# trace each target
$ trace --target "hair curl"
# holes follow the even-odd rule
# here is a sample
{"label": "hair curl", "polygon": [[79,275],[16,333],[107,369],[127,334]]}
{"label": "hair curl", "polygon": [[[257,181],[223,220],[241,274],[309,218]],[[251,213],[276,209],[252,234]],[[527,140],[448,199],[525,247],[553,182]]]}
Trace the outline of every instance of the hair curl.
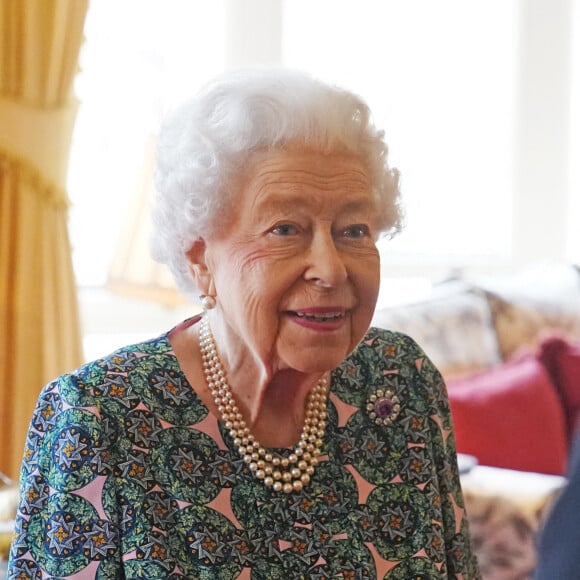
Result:
{"label": "hair curl", "polygon": [[235,182],[255,152],[295,144],[326,153],[343,150],[356,154],[368,170],[377,206],[377,221],[381,235],[393,235],[401,229],[401,216],[398,171],[389,168],[384,133],[373,126],[368,106],[355,94],[319,81],[299,71],[281,68],[253,68],[228,72],[210,82],[193,98],[185,102],[166,118],[162,125],[157,144],[156,190],[151,247],[153,258],[169,266],[180,288],[188,294],[196,290],[189,268],[186,253],[197,238],[209,236],[218,226],[218,217],[228,210]]}

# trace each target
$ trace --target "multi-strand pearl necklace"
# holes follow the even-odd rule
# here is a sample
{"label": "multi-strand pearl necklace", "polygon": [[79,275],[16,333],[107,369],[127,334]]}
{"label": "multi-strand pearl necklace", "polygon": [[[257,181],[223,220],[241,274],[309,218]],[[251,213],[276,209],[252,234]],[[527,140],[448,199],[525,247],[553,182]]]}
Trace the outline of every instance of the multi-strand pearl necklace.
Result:
{"label": "multi-strand pearl necklace", "polygon": [[275,491],[282,491],[288,493],[299,491],[308,484],[317,464],[323,443],[326,423],[326,410],[328,394],[328,382],[323,376],[308,396],[305,421],[299,441],[291,454],[287,457],[279,456],[267,450],[259,443],[251,432],[237,406],[216,348],[215,341],[206,315],[201,322],[199,339],[205,377],[207,384],[225,427],[229,432],[239,452],[256,478]]}

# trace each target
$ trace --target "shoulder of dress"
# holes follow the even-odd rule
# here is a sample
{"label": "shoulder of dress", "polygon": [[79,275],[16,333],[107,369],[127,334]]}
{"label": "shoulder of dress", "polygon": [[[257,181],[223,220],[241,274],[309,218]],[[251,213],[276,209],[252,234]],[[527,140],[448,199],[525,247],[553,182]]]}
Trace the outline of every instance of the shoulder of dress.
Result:
{"label": "shoulder of dress", "polygon": [[109,354],[85,363],[72,371],[63,374],[47,384],[42,390],[41,398],[50,393],[66,394],[74,399],[85,394],[95,395],[95,388],[106,382],[115,382],[115,377],[126,376],[145,367],[151,368],[152,364],[159,366],[175,366],[176,364],[172,349],[166,334],[152,339],[122,347]]}
{"label": "shoulder of dress", "polygon": [[104,356],[85,363],[76,369],[62,376],[82,376],[91,370],[99,368],[120,372],[124,370],[130,370],[144,363],[153,357],[157,358],[161,362],[164,356],[173,357],[173,353],[166,334],[158,337],[137,343],[121,347],[110,353]]}
{"label": "shoulder of dress", "polygon": [[372,365],[381,368],[399,369],[404,368],[415,371],[421,376],[430,380],[438,373],[431,360],[419,344],[411,337],[403,333],[375,327],[371,327],[357,347],[342,364],[348,366]]}
{"label": "shoulder of dress", "polygon": [[383,357],[390,352],[398,352],[420,357],[426,355],[421,347],[409,336],[403,333],[386,329],[375,327],[371,327],[366,334],[355,350],[353,354],[359,352],[372,351],[376,352],[379,356]]}

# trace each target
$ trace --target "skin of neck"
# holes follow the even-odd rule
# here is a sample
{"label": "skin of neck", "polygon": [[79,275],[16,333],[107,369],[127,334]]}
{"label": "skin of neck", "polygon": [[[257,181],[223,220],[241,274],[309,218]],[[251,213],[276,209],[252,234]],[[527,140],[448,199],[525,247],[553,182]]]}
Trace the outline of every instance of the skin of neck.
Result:
{"label": "skin of neck", "polygon": [[259,354],[238,341],[228,341],[228,333],[221,318],[213,313],[209,320],[222,364],[226,373],[228,384],[247,423],[250,428],[261,426],[269,436],[272,430],[282,431],[301,430],[304,422],[305,402],[310,391],[325,373],[304,373],[295,369],[285,368],[281,369],[271,368],[263,358],[273,359],[274,357],[261,357]]}

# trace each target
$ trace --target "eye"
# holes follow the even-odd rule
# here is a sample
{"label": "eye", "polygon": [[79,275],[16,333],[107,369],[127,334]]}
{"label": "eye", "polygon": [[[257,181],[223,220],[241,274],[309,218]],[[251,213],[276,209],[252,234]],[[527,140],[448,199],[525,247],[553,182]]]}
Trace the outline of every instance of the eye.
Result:
{"label": "eye", "polygon": [[361,238],[370,236],[370,230],[368,226],[361,224],[357,224],[350,226],[344,230],[343,235],[349,238]]}
{"label": "eye", "polygon": [[274,227],[271,231],[272,234],[280,236],[290,236],[295,235],[298,231],[297,227],[291,224],[287,223],[283,223]]}

